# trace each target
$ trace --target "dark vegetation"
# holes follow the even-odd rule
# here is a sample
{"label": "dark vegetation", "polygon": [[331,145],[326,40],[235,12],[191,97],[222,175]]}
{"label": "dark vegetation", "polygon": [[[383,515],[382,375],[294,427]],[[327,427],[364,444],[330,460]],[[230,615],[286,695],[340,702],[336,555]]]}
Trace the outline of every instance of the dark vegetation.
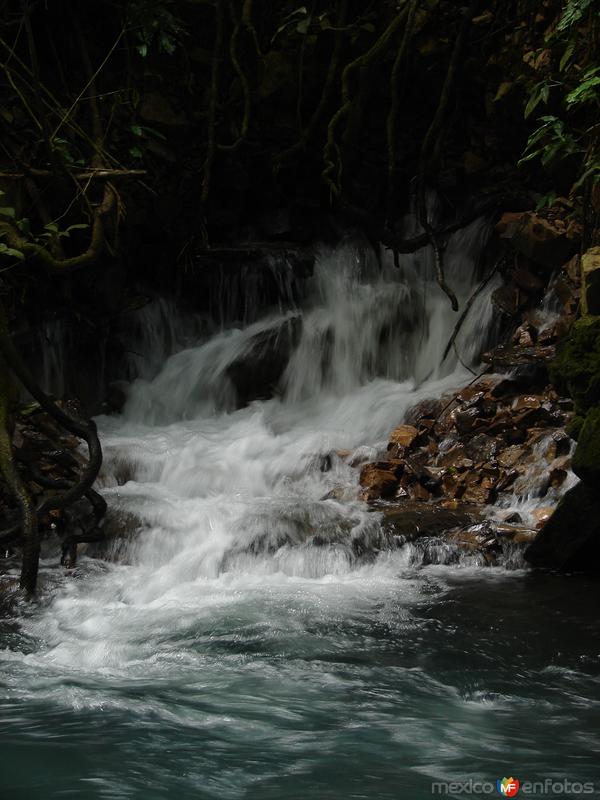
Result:
{"label": "dark vegetation", "polygon": [[[161,291],[200,281],[204,255],[219,246],[263,242],[310,242],[355,225],[397,253],[411,252],[430,243],[435,250],[439,283],[456,309],[456,299],[444,276],[443,255],[447,234],[483,213],[560,206],[581,230],[584,250],[597,241],[600,204],[598,6],[596,0],[498,0],[491,2],[311,0],[307,3],[236,0],[99,0],[87,3],[64,0],[10,0],[0,3],[0,292],[2,304],[0,327],[0,451],[5,501],[15,521],[0,534],[2,543],[23,543],[22,586],[30,595],[35,589],[41,525],[48,515],[87,496],[98,520],[103,514],[102,502],[91,488],[102,458],[94,426],[82,411],[58,404],[38,389],[11,336],[63,308],[87,331],[97,331],[127,310],[139,284]],[[34,465],[15,460],[12,439],[17,382],[64,431],[86,440],[89,462],[72,482],[48,481],[34,503],[27,488]],[[423,233],[407,242],[398,221],[413,202]],[[433,217],[426,199],[433,190],[440,199],[441,209]]]}

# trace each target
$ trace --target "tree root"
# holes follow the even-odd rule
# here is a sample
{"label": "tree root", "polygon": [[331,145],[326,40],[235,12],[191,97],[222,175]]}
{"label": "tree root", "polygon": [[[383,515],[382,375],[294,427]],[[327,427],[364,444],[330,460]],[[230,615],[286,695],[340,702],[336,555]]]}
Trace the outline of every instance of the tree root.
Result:
{"label": "tree root", "polygon": [[204,166],[201,194],[201,205],[205,215],[209,196],[213,164],[217,150],[216,135],[216,120],[223,44],[224,28],[224,13],[223,8],[224,0],[216,0],[215,8],[216,16],[216,30],[212,61],[210,91],[207,128],[207,148]]}
{"label": "tree root", "polygon": [[229,145],[218,144],[218,150],[231,152],[237,150],[246,139],[250,125],[251,109],[251,98],[250,85],[248,79],[241,66],[238,56],[238,44],[242,23],[241,21],[236,20],[233,4],[231,1],[229,7],[231,19],[234,26],[230,41],[229,53],[232,64],[242,87],[244,102],[244,106],[242,123],[239,135],[235,141]]}
{"label": "tree root", "polygon": [[18,503],[21,514],[21,521],[16,530],[22,531],[23,547],[22,567],[20,581],[20,585],[28,597],[34,594],[37,580],[40,547],[38,529],[38,516],[31,497],[15,464],[12,445],[12,438],[10,430],[9,394],[10,390],[8,366],[4,358],[0,355],[0,469],[8,487],[12,492]]}
{"label": "tree root", "polygon": [[299,140],[277,156],[275,160],[277,164],[281,164],[299,152],[305,149],[314,136],[325,111],[331,100],[340,63],[343,45],[343,37],[347,16],[348,0],[341,0],[331,58],[325,81],[319,102]]}
{"label": "tree root", "polygon": [[352,106],[350,83],[351,78],[362,69],[374,65],[384,54],[387,46],[408,14],[409,6],[404,6],[369,50],[348,64],[344,69],[342,75],[342,104],[332,117],[327,127],[327,138],[323,154],[325,167],[322,173],[322,178],[333,195],[339,195],[341,190],[341,178],[342,166],[336,156],[339,151],[336,144],[336,131],[341,121],[347,118]]}
{"label": "tree root", "polygon": [[[34,594],[39,556],[39,545],[37,519],[51,511],[68,507],[84,496],[89,497],[102,463],[102,451],[95,424],[92,420],[86,420],[67,412],[54,403],[38,386],[14,346],[8,332],[3,309],[0,308],[0,357],[40,406],[47,413],[65,429],[86,442],[89,454],[88,462],[76,483],[67,486],[61,481],[62,492],[48,496],[40,504],[35,512],[31,512],[31,501],[27,502],[10,472],[5,477],[22,507],[24,548],[21,584],[28,594]],[[15,527],[3,531],[0,535],[0,542],[15,540]],[[105,501],[94,493],[94,509],[95,513],[100,511]],[[5,463],[10,465],[12,456],[8,460],[4,459]],[[4,452],[8,452],[5,445]]]}

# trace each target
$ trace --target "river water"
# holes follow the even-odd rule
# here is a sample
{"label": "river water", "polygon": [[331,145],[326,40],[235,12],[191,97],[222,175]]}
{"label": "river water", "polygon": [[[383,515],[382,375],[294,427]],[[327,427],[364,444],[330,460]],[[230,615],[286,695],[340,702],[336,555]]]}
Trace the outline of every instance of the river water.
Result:
{"label": "river water", "polygon": [[[283,306],[243,327],[225,327],[207,340],[188,325],[162,365],[138,371],[122,415],[98,420],[106,456],[101,485],[113,515],[122,514],[123,535],[98,558],[83,557],[74,573],[63,575],[52,558],[43,564],[40,602],[33,607],[5,608],[0,630],[0,725],[3,796],[20,800],[48,798],[317,799],[431,797],[433,782],[498,779],[595,781],[600,796],[600,656],[597,585],[584,579],[534,575],[525,569],[485,568],[467,556],[457,565],[425,565],[414,547],[357,555],[356,540],[375,541],[381,517],[356,500],[357,472],[347,462],[372,456],[414,402],[461,386],[473,377],[466,367],[494,337],[497,323],[489,300],[493,280],[474,305],[458,340],[458,353],[439,363],[456,318],[434,281],[430,253],[405,257],[397,270],[384,255],[381,266],[367,247],[347,242],[320,254],[301,309]],[[257,342],[272,342],[279,336],[295,342],[275,395],[237,410],[231,366],[254,358]],[[488,232],[477,222],[451,239],[447,254],[448,277],[463,304],[478,281],[478,258]],[[146,364],[155,364],[157,331],[147,338]]]}

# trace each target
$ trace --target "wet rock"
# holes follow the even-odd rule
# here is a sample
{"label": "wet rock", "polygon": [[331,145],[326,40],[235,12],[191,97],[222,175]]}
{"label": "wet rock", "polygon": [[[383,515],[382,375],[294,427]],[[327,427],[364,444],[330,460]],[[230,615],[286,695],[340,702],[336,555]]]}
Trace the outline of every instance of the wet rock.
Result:
{"label": "wet rock", "polygon": [[463,410],[454,412],[454,419],[457,430],[462,434],[472,431],[476,426],[480,419],[479,411],[477,407],[469,408]]}
{"label": "wet rock", "polygon": [[253,401],[271,397],[283,374],[291,353],[298,341],[302,325],[300,315],[289,319],[276,328],[257,333],[248,349],[239,357],[229,364],[226,373],[235,388],[238,407],[243,407]]}
{"label": "wet rock", "polygon": [[501,444],[499,440],[484,433],[479,433],[471,438],[465,445],[465,449],[468,457],[475,463],[483,463],[488,462],[495,457],[501,448]]}
{"label": "wet rock", "polygon": [[535,294],[541,292],[545,287],[545,283],[537,276],[528,270],[520,268],[516,270],[512,273],[512,279],[518,287],[529,294]]}
{"label": "wet rock", "polygon": [[482,483],[471,483],[465,490],[461,498],[463,502],[478,505],[486,505],[491,501],[493,494],[492,489]]}
{"label": "wet rock", "polygon": [[512,317],[518,313],[522,305],[521,295],[517,286],[513,284],[508,284],[495,289],[491,297],[491,301],[496,308],[502,313]]}
{"label": "wet rock", "polygon": [[398,487],[399,479],[404,470],[404,462],[397,460],[392,461],[386,461],[372,462],[363,466],[360,475],[360,484],[363,488],[361,494],[361,498],[366,501],[371,501],[376,499],[389,497],[394,495]]}
{"label": "wet rock", "polygon": [[504,468],[512,468],[524,455],[526,449],[517,445],[513,445],[508,447],[499,454],[497,459],[500,466]]}
{"label": "wet rock", "polygon": [[521,515],[517,512],[512,512],[505,517],[504,522],[513,525],[522,523],[522,519]]}
{"label": "wet rock", "polygon": [[419,431],[413,425],[404,424],[397,427],[390,436],[390,443],[399,445],[404,448],[409,448],[413,443],[419,434]]}
{"label": "wet rock", "polygon": [[571,446],[571,439],[564,431],[558,430],[553,433],[547,448],[545,452],[545,456],[548,462],[552,462],[559,457],[568,456]]}
{"label": "wet rock", "polygon": [[443,403],[438,399],[424,399],[408,410],[404,418],[408,424],[416,426],[424,419],[428,419],[435,420],[441,413],[443,409]]}
{"label": "wet rock", "polygon": [[554,513],[542,528],[534,541],[525,552],[525,559],[534,566],[569,571],[600,572],[600,495],[596,489],[581,482],[565,494]]}
{"label": "wet rock", "polygon": [[500,345],[493,350],[483,354],[482,357],[483,362],[491,365],[494,369],[505,370],[517,367],[534,365],[540,363],[546,363],[553,359],[555,354],[555,347],[552,345],[539,345],[532,347],[523,347],[517,346],[509,347]]}
{"label": "wet rock", "polygon": [[542,527],[550,518],[555,511],[555,507],[551,506],[547,507],[541,507],[536,509],[532,511],[532,516],[535,522],[535,527],[538,529]]}
{"label": "wet rock", "polygon": [[475,521],[473,515],[463,510],[454,510],[442,508],[438,505],[428,505],[407,501],[393,507],[384,509],[384,528],[388,531],[409,541],[425,536],[440,536],[453,529],[467,526]]}
{"label": "wet rock", "polygon": [[529,258],[538,265],[550,269],[555,269],[568,261],[575,254],[578,244],[577,239],[562,228],[543,218],[538,214],[530,212],[518,213],[504,213],[497,224],[496,228],[501,237],[510,240],[515,250]]}

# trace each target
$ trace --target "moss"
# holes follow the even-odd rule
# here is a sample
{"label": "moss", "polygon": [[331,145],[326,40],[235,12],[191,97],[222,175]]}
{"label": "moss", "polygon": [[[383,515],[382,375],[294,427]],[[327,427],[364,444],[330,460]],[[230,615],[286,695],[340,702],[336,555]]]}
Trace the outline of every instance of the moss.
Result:
{"label": "moss", "polygon": [[556,357],[550,367],[550,378],[559,389],[568,392],[574,401],[576,413],[583,416],[592,407],[600,402],[600,317],[585,316],[574,323],[568,337],[559,348]]}
{"label": "moss", "polygon": [[566,429],[567,434],[574,440],[577,441],[579,438],[580,433],[585,421],[585,417],[580,415],[575,415],[572,419],[568,425]]}
{"label": "moss", "polygon": [[578,477],[590,486],[600,487],[600,407],[589,409],[579,435],[578,442],[573,458],[572,466],[575,473]]}

